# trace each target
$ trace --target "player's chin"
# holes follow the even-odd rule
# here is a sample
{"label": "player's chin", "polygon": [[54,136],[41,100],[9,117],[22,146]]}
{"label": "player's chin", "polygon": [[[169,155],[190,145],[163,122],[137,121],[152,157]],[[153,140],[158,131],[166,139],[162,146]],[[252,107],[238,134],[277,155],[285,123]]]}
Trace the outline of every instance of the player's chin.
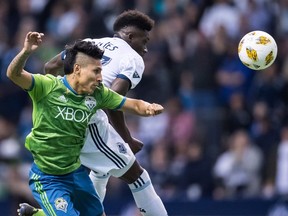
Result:
{"label": "player's chin", "polygon": [[91,95],[89,94],[93,94],[96,88],[92,86],[89,88],[87,88],[85,92],[87,93],[85,94]]}
{"label": "player's chin", "polygon": [[94,88],[88,92],[90,93],[88,94],[93,94],[95,92],[95,88]]}

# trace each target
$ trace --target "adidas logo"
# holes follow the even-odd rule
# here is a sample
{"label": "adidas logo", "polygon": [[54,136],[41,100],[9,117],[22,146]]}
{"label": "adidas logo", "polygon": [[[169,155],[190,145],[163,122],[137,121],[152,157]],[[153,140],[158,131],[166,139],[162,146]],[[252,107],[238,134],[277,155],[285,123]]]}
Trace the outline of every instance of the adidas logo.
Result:
{"label": "adidas logo", "polygon": [[142,208],[139,208],[140,212],[146,213],[146,210]]}
{"label": "adidas logo", "polygon": [[65,103],[68,101],[66,97],[63,95],[62,95],[58,97],[58,100],[62,102],[66,102]]}
{"label": "adidas logo", "polygon": [[139,74],[138,74],[136,70],[133,75],[133,78],[140,78]]}

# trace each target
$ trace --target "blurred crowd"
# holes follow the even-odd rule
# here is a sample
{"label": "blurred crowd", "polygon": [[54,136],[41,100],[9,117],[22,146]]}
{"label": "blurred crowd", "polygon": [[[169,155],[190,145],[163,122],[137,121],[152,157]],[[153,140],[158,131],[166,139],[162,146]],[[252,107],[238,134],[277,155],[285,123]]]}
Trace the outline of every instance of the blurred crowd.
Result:
{"label": "blurred crowd", "polygon": [[[24,200],[33,203],[27,180],[29,167],[32,161],[30,154],[24,147],[24,140],[31,128],[31,104],[27,94],[6,79],[6,67],[22,46],[25,34],[32,30],[44,32],[45,38],[42,46],[27,62],[26,69],[35,73],[43,73],[43,64],[62,50],[66,44],[78,39],[113,36],[112,26],[116,16],[127,9],[137,9],[151,16],[156,22],[148,46],[149,52],[144,58],[146,68],[141,82],[129,96],[163,104],[166,111],[161,115],[151,118],[143,118],[127,115],[127,123],[133,136],[145,142],[144,149],[136,155],[140,162],[149,172],[155,188],[163,200],[194,200],[205,198],[218,200],[231,199],[287,197],[288,193],[288,23],[288,0],[280,0],[131,0],[0,0],[0,164],[0,199],[10,197],[12,202],[17,203]],[[266,31],[274,37],[278,45],[278,55],[274,64],[267,69],[260,71],[253,71],[244,66],[238,58],[237,49],[240,39],[248,32],[253,30]],[[131,196],[129,190],[119,180],[111,179],[106,196]]]}

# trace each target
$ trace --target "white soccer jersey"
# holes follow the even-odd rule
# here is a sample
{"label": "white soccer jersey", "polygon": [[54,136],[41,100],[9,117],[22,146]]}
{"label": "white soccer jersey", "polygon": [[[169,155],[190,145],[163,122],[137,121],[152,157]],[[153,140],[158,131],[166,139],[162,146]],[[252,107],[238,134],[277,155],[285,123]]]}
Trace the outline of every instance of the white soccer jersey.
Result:
{"label": "white soccer jersey", "polygon": [[[131,167],[135,160],[135,157],[129,146],[121,137],[109,123],[108,118],[105,112],[101,110],[97,110],[97,111],[90,120],[86,136],[85,143],[81,151],[80,157],[82,164],[96,172],[100,175],[105,175],[108,173],[116,177],[120,177]],[[98,46],[104,50],[104,54],[101,61],[102,65],[102,74],[103,82],[109,89],[116,78],[122,78],[130,81],[131,89],[135,88],[141,79],[144,71],[144,62],[141,56],[124,40],[116,37],[105,37],[107,38],[93,39],[88,38],[84,40],[92,41]]]}
{"label": "white soccer jersey", "polygon": [[107,116],[103,110],[97,110],[96,114],[94,114],[89,124],[84,145],[81,151],[80,158],[82,164],[100,175],[105,175],[108,173],[116,177],[122,176],[132,165],[136,159],[128,144],[124,142],[124,141],[114,128],[109,124]]}
{"label": "white soccer jersey", "polygon": [[131,47],[127,42],[122,39],[115,37],[104,37],[106,38],[94,39],[90,39],[88,38],[84,40],[89,40],[94,42],[97,46],[104,50],[104,54],[101,62],[103,67],[102,72],[103,82],[106,86],[110,88],[114,80],[118,77],[130,80],[131,85],[131,89],[135,88],[140,81],[142,77],[144,70],[144,62],[141,56],[133,49]]}

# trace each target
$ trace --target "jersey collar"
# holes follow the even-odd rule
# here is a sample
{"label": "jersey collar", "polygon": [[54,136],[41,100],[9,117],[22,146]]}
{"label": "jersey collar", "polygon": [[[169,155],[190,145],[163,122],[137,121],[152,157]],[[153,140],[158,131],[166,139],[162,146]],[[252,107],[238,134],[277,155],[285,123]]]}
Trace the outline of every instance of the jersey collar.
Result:
{"label": "jersey collar", "polygon": [[70,85],[67,80],[66,75],[63,77],[63,82],[66,87],[72,92],[77,95],[79,94],[70,86]]}

